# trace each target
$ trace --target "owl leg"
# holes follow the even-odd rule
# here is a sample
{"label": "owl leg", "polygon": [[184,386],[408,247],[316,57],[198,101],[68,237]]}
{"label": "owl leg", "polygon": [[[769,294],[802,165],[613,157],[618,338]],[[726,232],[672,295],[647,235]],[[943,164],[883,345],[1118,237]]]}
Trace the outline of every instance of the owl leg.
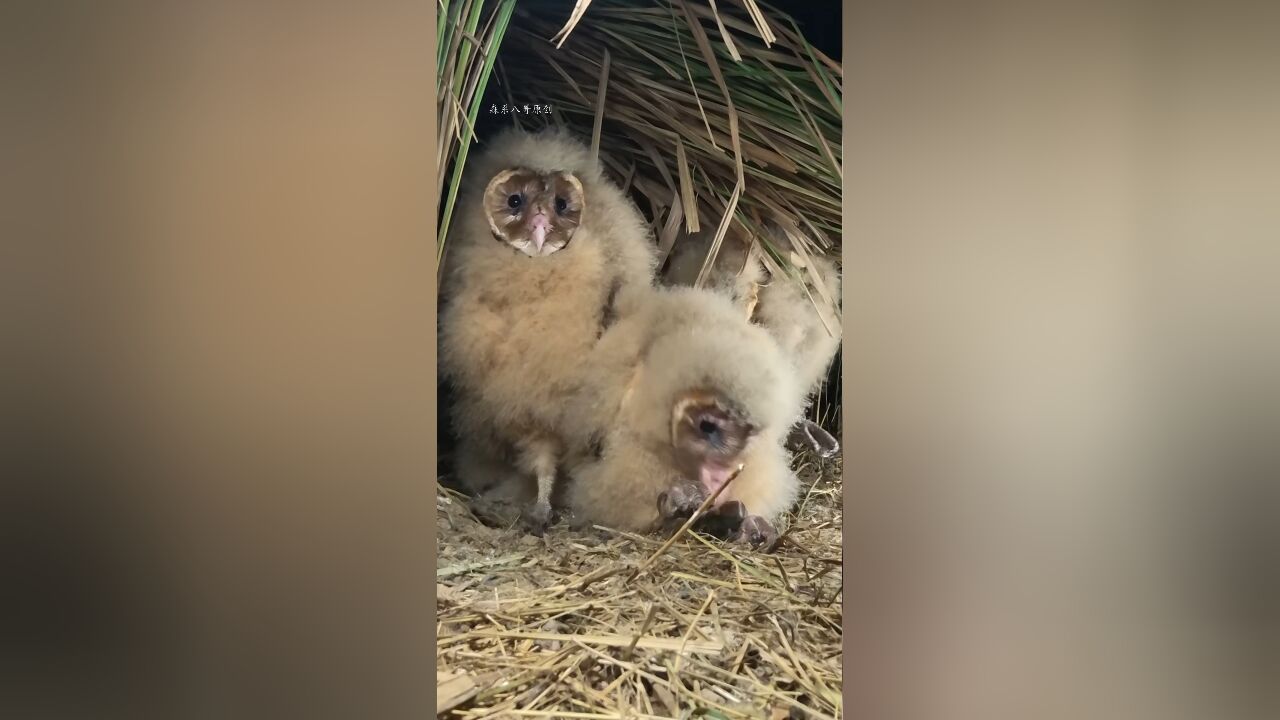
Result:
{"label": "owl leg", "polygon": [[552,520],[551,498],[555,483],[557,466],[556,460],[558,455],[555,443],[545,438],[539,438],[522,443],[521,464],[535,476],[537,484],[537,494],[533,504],[526,509],[523,515],[525,523],[533,534],[541,535]]}
{"label": "owl leg", "polygon": [[551,523],[552,512],[550,500],[555,478],[554,465],[549,469],[540,469],[537,473],[537,497],[528,515],[529,522],[537,534]]}

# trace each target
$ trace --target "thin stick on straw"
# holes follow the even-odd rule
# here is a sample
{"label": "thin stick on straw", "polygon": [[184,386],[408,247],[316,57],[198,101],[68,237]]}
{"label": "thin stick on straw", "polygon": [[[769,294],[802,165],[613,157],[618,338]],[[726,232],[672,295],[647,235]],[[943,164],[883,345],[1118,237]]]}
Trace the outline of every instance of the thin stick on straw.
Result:
{"label": "thin stick on straw", "polygon": [[651,565],[659,557],[669,548],[713,505],[715,501],[728,486],[742,472],[744,465],[740,463],[733,473],[724,483],[705,499],[699,507],[681,527],[661,546],[628,576],[628,583],[632,581]]}

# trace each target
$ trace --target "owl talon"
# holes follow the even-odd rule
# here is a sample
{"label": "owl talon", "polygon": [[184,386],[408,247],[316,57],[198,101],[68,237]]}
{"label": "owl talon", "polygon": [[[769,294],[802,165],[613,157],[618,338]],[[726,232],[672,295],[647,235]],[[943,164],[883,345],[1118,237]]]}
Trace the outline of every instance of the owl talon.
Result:
{"label": "owl talon", "polygon": [[747,514],[744,503],[734,500],[723,504],[713,512],[708,513],[696,527],[701,532],[725,540],[736,537]]}
{"label": "owl talon", "polygon": [[770,523],[761,516],[753,515],[748,515],[742,522],[739,532],[735,539],[738,542],[746,544],[754,548],[761,548],[767,551],[778,539],[777,531]]}
{"label": "owl talon", "polygon": [[535,502],[532,506],[528,507],[522,515],[522,522],[531,534],[541,537],[552,522],[552,510],[549,503],[539,503]]}
{"label": "owl talon", "polygon": [[660,515],[666,520],[679,519],[687,519],[700,507],[706,496],[704,491],[698,486],[691,484],[677,484],[659,495],[658,502]]}

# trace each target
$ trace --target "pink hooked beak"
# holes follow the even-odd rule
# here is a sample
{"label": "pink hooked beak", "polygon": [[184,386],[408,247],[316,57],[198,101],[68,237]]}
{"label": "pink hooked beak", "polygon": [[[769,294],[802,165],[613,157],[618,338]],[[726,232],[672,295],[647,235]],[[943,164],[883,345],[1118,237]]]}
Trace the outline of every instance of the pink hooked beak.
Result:
{"label": "pink hooked beak", "polygon": [[[705,462],[699,469],[699,480],[705,490],[709,494],[714,494],[733,475],[735,468]],[[727,498],[723,496],[718,499],[717,505],[725,502]]]}
{"label": "pink hooked beak", "polygon": [[539,210],[530,220],[533,241],[538,252],[542,250],[544,244],[548,233],[550,229],[550,222],[548,216]]}

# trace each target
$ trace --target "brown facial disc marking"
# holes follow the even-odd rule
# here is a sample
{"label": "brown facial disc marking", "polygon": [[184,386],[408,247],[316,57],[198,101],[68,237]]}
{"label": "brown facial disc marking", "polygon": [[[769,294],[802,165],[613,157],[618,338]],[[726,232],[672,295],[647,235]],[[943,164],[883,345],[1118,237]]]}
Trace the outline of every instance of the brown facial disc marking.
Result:
{"label": "brown facial disc marking", "polygon": [[757,428],[745,420],[741,412],[725,403],[719,394],[705,390],[692,390],[679,397],[674,405],[671,420],[671,441],[674,446],[680,444],[680,427],[692,424],[694,415],[708,415],[715,419],[722,427],[726,425],[734,426],[734,431],[725,438],[725,446],[716,449],[725,452],[741,452],[751,437],[755,435]]}
{"label": "brown facial disc marking", "polygon": [[483,202],[486,218],[489,223],[494,238],[502,242],[507,242],[503,235],[503,229],[499,227],[495,219],[497,214],[494,210],[503,204],[502,200],[507,194],[502,187],[518,174],[531,172],[523,168],[511,168],[502,171],[495,175],[487,185],[483,197]]}
{"label": "brown facial disc marking", "polygon": [[[552,194],[552,211],[556,219],[556,225],[565,238],[559,249],[564,249],[569,245],[581,223],[586,200],[582,183],[574,174],[564,171],[558,171],[549,176],[547,186]],[[557,211],[554,206],[556,198],[562,198],[567,202],[564,212]]]}

